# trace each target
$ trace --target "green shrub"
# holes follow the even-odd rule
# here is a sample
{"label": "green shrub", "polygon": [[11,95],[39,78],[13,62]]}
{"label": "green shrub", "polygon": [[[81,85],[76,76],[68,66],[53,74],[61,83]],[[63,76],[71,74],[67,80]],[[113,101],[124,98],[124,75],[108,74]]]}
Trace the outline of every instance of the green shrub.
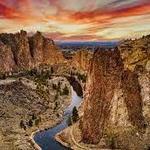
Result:
{"label": "green shrub", "polygon": [[22,129],[26,130],[26,127],[23,120],[21,120],[20,123],[20,128],[24,128]]}
{"label": "green shrub", "polygon": [[67,123],[69,127],[70,126],[72,125],[72,117],[70,115],[67,119]]}
{"label": "green shrub", "polygon": [[73,122],[77,122],[79,118],[79,116],[78,111],[76,107],[74,107],[72,113],[72,120]]}
{"label": "green shrub", "polygon": [[40,122],[40,119],[39,118],[35,120],[35,125],[38,126]]}
{"label": "green shrub", "polygon": [[32,113],[32,120],[36,120],[37,118],[34,113],[33,115]]}
{"label": "green shrub", "polygon": [[79,74],[77,74],[79,80],[83,82],[84,84],[86,81],[86,75],[82,74],[77,73]]}
{"label": "green shrub", "polygon": [[32,127],[33,126],[33,122],[31,118],[28,123],[29,127]]}
{"label": "green shrub", "polygon": [[66,85],[61,93],[61,95],[69,95],[69,90],[67,86]]}

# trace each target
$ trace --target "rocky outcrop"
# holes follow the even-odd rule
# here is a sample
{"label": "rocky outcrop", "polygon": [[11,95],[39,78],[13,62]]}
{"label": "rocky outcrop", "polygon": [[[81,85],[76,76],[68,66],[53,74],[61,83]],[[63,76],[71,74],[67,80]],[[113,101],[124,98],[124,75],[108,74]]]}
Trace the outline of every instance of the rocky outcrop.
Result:
{"label": "rocky outcrop", "polygon": [[24,31],[20,31],[20,33],[12,34],[5,34],[5,33],[0,35],[0,40],[6,45],[10,46],[13,54],[15,63],[16,63],[16,67],[22,69],[29,69],[31,66],[31,58],[29,46],[27,34],[28,33]]}
{"label": "rocky outcrop", "polygon": [[[63,61],[63,55],[58,50],[53,41],[44,37],[40,32],[35,33],[33,36],[29,37],[27,36],[27,32],[22,30],[18,33],[14,34],[10,34],[4,33],[0,34],[0,41],[10,48],[12,52],[13,56],[12,58],[15,60],[13,60],[15,63],[15,69],[6,70],[10,72],[12,72],[11,71],[31,69],[31,68],[39,66],[41,64],[54,64],[59,63]],[[5,48],[2,47],[3,45],[1,44],[1,49],[6,49]]]}
{"label": "rocky outcrop", "polygon": [[43,61],[43,45],[44,37],[40,34],[42,33],[38,32],[36,33],[31,37],[29,39],[31,55],[33,59],[34,64],[37,65],[41,64]]}
{"label": "rocky outcrop", "polygon": [[142,129],[144,127],[145,123],[143,115],[143,103],[141,95],[141,91],[138,79],[138,75],[134,72],[128,71],[124,71],[122,77],[122,87],[123,91],[124,99],[128,112],[129,120],[133,126],[138,127],[140,129]]}
{"label": "rocky outcrop", "polygon": [[118,47],[119,50],[121,54],[121,58],[122,57],[125,69],[129,68],[128,69],[133,71],[134,70],[136,66],[143,66],[143,68],[148,69],[149,69],[150,72],[150,43],[149,45],[150,39],[150,35],[149,35],[147,36],[146,36],[142,38],[134,40],[127,40],[122,42]]}
{"label": "rocky outcrop", "polygon": [[72,60],[72,66],[74,66],[76,68],[85,72],[87,72],[90,62],[91,57],[92,59],[93,53],[92,52],[85,49],[80,49],[82,50],[77,51],[73,57]]}
{"label": "rocky outcrop", "polygon": [[[137,40],[131,41],[126,41],[119,46],[113,51],[99,50],[95,52],[93,57],[91,61],[88,73],[88,79],[84,101],[84,114],[80,125],[82,133],[82,140],[86,143],[92,143],[96,144],[110,132],[114,134],[111,138],[115,139],[116,141],[112,141],[119,147],[116,148],[122,148],[122,145],[128,149],[135,149],[133,148],[139,149],[139,145],[143,146],[149,141],[144,139],[150,139],[148,134],[149,130],[149,112],[150,108],[149,104],[150,100],[150,88],[148,85],[150,81],[150,73],[149,75],[150,68],[149,63],[150,59],[149,54],[149,44],[150,38],[148,36]],[[140,144],[137,142],[140,138],[140,135],[137,139],[137,133],[142,134],[143,138]],[[117,133],[121,135],[119,139],[116,139]],[[120,142],[118,145],[114,142],[119,141]],[[133,143],[130,142],[130,138],[132,138]],[[143,131],[147,131],[144,135]],[[125,130],[129,130],[125,132]],[[110,133],[109,136],[110,139]],[[125,136],[122,135],[125,134]]]}
{"label": "rocky outcrop", "polygon": [[4,43],[0,41],[0,72],[4,73],[7,72],[12,71],[14,69],[15,65],[13,54],[11,50],[10,46],[5,45]]}
{"label": "rocky outcrop", "polygon": [[91,62],[88,81],[87,86],[86,94],[84,105],[84,112],[82,128],[83,138],[84,141],[90,143],[98,143],[101,138],[103,135],[103,131],[108,122],[110,116],[111,106],[112,99],[114,95],[114,90],[118,87],[122,72],[122,66],[123,66],[120,58],[119,51],[108,51],[100,50],[96,52],[95,53]]}

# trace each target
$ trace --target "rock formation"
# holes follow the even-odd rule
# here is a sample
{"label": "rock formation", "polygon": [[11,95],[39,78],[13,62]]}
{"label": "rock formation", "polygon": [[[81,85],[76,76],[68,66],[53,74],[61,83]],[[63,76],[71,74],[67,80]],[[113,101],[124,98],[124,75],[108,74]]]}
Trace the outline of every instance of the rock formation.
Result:
{"label": "rock formation", "polygon": [[[147,122],[150,122],[150,117],[149,113],[150,109],[149,105],[150,101],[150,86],[148,86],[150,79],[150,73],[149,75],[150,67],[149,42],[150,40],[149,35],[140,39],[132,41],[126,41],[119,46],[113,51],[107,51],[99,50],[95,52],[90,64],[88,75],[88,79],[84,103],[84,113],[83,118],[80,124],[82,133],[82,140],[87,143],[91,143],[98,144],[102,138],[109,131],[113,132],[114,126],[120,132],[120,128],[124,130],[129,129],[127,128],[134,129],[132,135],[130,133],[130,136],[136,135],[137,132],[141,133],[141,132],[149,129]],[[126,146],[131,148],[129,134],[126,135],[128,142]],[[132,146],[135,148],[139,143],[133,138],[133,142]],[[144,133],[141,146],[146,141],[145,137],[149,135]],[[125,146],[125,137],[121,144]]]}
{"label": "rock formation", "polygon": [[3,72],[8,72],[13,70],[15,65],[13,54],[11,50],[10,46],[5,45],[4,43],[0,41],[0,72],[5,73]]}
{"label": "rock formation", "polygon": [[95,52],[92,61],[91,59],[91,63],[88,80],[85,100],[84,105],[84,112],[82,128],[83,132],[83,139],[85,142],[92,143],[98,143],[102,136],[103,136],[103,132],[104,128],[107,124],[110,116],[111,106],[111,102],[114,95],[114,90],[119,86],[119,82],[122,74],[122,69],[123,65],[118,51],[112,52],[114,51],[108,51],[100,50]]}
{"label": "rock formation", "polygon": [[[0,34],[0,40],[2,44],[1,45],[1,49],[5,49],[6,45],[10,49],[12,54],[13,54],[13,60],[15,63],[15,69],[7,69],[8,73],[9,72],[16,70],[24,70],[39,66],[41,64],[51,64],[58,63],[62,61],[63,61],[63,55],[58,50],[53,41],[44,37],[40,32],[35,33],[33,36],[29,37],[27,36],[27,32],[22,30],[21,29],[20,33],[13,34],[9,34],[5,33]],[[6,56],[7,54],[8,53],[4,54],[2,54]],[[0,68],[2,71],[3,69],[4,68]],[[7,64],[8,66],[12,64]],[[9,57],[8,55],[7,58]]]}
{"label": "rock formation", "polygon": [[10,46],[13,54],[14,56],[14,60],[16,64],[16,68],[17,67],[21,69],[27,69],[31,67],[31,58],[29,46],[27,34],[25,31],[21,31],[20,33],[12,34],[5,34],[5,33],[0,35],[0,40],[6,45]]}
{"label": "rock formation", "polygon": [[121,43],[118,47],[119,50],[121,54],[121,58],[122,57],[125,69],[129,68],[128,69],[133,71],[134,70],[136,66],[143,66],[146,70],[146,68],[148,69],[149,68],[150,70],[150,43],[149,45],[150,39],[150,35],[146,36],[142,38],[134,40],[127,40]]}
{"label": "rock formation", "polygon": [[76,52],[72,59],[72,66],[73,66],[78,69],[80,70],[87,71],[89,66],[90,60],[92,57],[93,53],[87,50],[83,49],[81,49],[81,50]]}

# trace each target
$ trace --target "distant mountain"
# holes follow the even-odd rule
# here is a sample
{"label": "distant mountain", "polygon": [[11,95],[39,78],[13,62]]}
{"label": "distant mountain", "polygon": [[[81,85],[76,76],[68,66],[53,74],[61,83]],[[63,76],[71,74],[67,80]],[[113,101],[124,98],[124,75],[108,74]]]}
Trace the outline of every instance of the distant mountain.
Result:
{"label": "distant mountain", "polygon": [[118,41],[114,41],[112,42],[56,42],[57,45],[62,48],[72,48],[70,47],[74,48],[85,47],[91,47],[89,48],[94,47],[116,47],[117,46],[119,42]]}

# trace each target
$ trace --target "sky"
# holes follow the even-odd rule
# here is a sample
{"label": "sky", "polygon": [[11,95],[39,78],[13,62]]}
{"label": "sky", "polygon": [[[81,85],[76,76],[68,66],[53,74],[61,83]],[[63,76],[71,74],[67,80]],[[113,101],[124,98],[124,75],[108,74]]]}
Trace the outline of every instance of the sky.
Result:
{"label": "sky", "polygon": [[37,31],[37,30],[43,32],[44,35],[55,40],[66,41],[107,41],[120,40],[130,38],[137,38],[150,33],[150,0],[0,0],[0,33],[6,32],[10,32],[12,33],[17,32],[22,29],[27,31],[31,34]]}

